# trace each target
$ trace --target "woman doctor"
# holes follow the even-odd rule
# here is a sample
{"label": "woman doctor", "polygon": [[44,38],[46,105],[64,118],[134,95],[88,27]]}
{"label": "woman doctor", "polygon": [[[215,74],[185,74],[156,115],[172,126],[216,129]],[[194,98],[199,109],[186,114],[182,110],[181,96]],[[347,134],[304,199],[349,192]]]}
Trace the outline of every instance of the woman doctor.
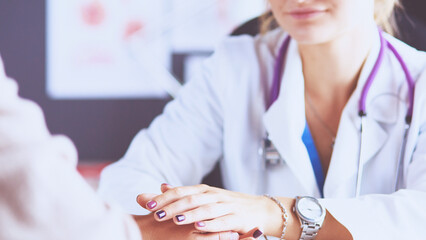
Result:
{"label": "woman doctor", "polygon": [[[377,25],[385,26],[397,0],[269,0],[273,15],[280,27],[257,37],[232,37],[224,41],[213,56],[206,62],[201,75],[187,84],[178,98],[167,106],[164,113],[154,121],[150,127],[137,135],[123,159],[109,167],[102,174],[100,192],[106,199],[120,203],[132,214],[143,213],[134,201],[136,195],[139,204],[155,214],[147,216],[159,222],[173,221],[176,225],[191,226],[202,232],[234,231],[244,233],[258,226],[266,235],[291,239],[424,239],[426,218],[426,90],[426,54],[410,47],[378,29]],[[225,190],[198,184],[220,159]],[[155,196],[162,181],[180,187],[162,186],[162,194]],[[264,151],[263,158],[259,158],[258,148]]]}

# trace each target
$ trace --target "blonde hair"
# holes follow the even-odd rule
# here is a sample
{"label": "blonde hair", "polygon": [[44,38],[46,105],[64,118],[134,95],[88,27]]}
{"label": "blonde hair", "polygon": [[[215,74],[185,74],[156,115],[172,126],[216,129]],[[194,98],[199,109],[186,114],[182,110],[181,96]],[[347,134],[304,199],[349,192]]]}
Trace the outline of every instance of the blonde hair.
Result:
{"label": "blonde hair", "polygon": [[[400,7],[399,0],[375,0],[374,13],[374,18],[377,24],[385,31],[391,34],[395,34],[396,28],[394,18],[394,11],[396,7]],[[270,11],[268,11],[260,17],[261,25],[260,33],[263,34],[274,28],[276,28],[278,25],[273,15]]]}

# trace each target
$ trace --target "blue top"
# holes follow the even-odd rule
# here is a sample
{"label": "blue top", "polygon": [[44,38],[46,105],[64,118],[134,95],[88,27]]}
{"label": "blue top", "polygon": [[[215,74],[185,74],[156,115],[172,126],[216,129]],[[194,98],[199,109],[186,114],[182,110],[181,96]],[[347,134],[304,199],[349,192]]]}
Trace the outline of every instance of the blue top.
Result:
{"label": "blue top", "polygon": [[305,129],[302,136],[302,140],[305,145],[307,149],[312,166],[316,179],[318,187],[319,190],[322,198],[324,197],[323,188],[325,180],[323,170],[319,156],[318,152],[315,145],[312,135],[309,128],[309,125],[306,123]]}

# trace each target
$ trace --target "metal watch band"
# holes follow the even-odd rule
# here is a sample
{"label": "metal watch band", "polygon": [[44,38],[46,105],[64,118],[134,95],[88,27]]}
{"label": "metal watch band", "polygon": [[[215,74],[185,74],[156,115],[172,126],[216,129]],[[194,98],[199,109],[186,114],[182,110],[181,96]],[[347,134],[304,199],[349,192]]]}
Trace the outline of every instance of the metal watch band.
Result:
{"label": "metal watch band", "polygon": [[320,225],[316,223],[312,223],[304,222],[302,226],[302,232],[299,240],[314,240],[321,226]]}

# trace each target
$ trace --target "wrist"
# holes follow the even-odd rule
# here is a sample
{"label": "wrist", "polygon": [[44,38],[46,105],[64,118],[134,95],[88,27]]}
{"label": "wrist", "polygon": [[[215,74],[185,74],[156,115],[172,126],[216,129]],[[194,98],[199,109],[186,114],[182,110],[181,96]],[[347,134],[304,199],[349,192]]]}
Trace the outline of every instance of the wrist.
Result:
{"label": "wrist", "polygon": [[264,211],[263,226],[263,230],[265,235],[270,236],[281,236],[281,235],[283,229],[283,225],[282,212],[279,206],[273,201],[267,197],[266,196],[262,196],[263,204],[265,207],[263,208],[267,210]]}
{"label": "wrist", "polygon": [[301,226],[299,218],[293,210],[295,205],[296,200],[293,198],[280,198],[280,200],[283,204],[283,206],[287,209],[288,215],[287,225],[286,234],[286,239],[299,239],[301,232]]}
{"label": "wrist", "polygon": [[265,235],[277,237],[282,239],[300,233],[300,223],[297,217],[293,211],[293,208],[295,203],[295,199],[287,198],[276,198],[265,195],[264,198],[266,200],[268,207],[265,213],[267,217],[266,221],[267,223],[265,230]]}

